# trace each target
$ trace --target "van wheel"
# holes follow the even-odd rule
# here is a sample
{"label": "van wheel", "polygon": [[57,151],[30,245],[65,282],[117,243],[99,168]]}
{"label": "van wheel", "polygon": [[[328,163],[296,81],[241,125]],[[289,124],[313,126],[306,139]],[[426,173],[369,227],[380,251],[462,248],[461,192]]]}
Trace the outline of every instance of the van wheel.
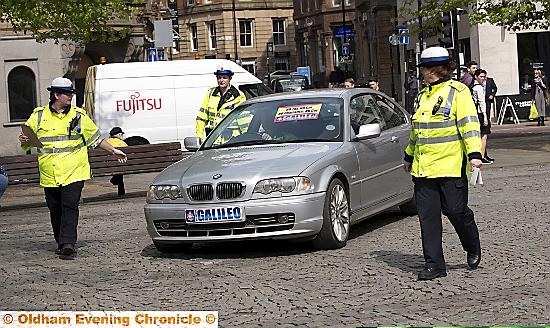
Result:
{"label": "van wheel", "polygon": [[128,146],[143,145],[150,144],[147,140],[141,137],[131,137],[124,140]]}
{"label": "van wheel", "polygon": [[345,246],[349,237],[350,223],[349,199],[343,184],[338,178],[332,180],[327,190],[323,212],[323,223],[321,231],[313,241],[314,248],[322,249],[337,249]]}
{"label": "van wheel", "polygon": [[407,202],[398,206],[402,214],[407,215],[414,215],[418,214],[416,204],[415,197],[414,194],[412,199],[411,199]]}
{"label": "van wheel", "polygon": [[156,249],[162,253],[182,253],[188,251],[192,248],[193,244],[191,243],[165,243],[156,241],[152,241]]}

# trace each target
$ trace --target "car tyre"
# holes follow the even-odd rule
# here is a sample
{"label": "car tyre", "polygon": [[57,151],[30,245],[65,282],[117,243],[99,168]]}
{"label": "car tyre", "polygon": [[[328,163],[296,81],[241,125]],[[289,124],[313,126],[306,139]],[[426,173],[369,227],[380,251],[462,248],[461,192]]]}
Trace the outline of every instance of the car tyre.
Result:
{"label": "car tyre", "polygon": [[187,251],[191,249],[193,244],[191,243],[164,243],[156,241],[152,241],[156,249],[162,253],[181,253]]}
{"label": "car tyre", "polygon": [[344,185],[340,179],[336,178],[331,181],[327,190],[323,211],[323,222],[322,229],[313,241],[314,247],[318,249],[337,249],[345,246],[349,237],[350,225],[350,220],[349,199]]}
{"label": "car tyre", "polygon": [[417,210],[415,197],[413,196],[414,197],[407,202],[398,206],[402,214],[407,215],[415,215],[418,213]]}

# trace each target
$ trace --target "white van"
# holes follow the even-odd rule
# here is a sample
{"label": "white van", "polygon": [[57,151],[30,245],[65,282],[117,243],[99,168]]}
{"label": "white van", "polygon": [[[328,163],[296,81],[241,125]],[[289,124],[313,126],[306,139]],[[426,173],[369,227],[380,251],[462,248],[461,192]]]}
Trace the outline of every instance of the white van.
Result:
{"label": "white van", "polygon": [[125,134],[125,141],[130,145],[179,141],[183,143],[183,138],[195,135],[195,122],[199,108],[208,88],[218,84],[214,73],[219,65],[235,73],[232,79],[232,84],[238,87],[249,98],[272,93],[259,79],[234,62],[222,59],[204,59],[202,60],[184,60],[152,62],[118,63],[92,66],[88,68],[85,87],[84,108],[93,119],[102,133],[108,133],[112,127],[120,126]]}

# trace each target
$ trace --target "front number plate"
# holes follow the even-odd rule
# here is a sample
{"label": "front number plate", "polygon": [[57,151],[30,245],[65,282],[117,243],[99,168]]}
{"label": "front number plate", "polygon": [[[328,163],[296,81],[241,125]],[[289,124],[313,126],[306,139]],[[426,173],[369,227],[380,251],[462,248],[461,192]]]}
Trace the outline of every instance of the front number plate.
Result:
{"label": "front number plate", "polygon": [[185,221],[188,223],[206,223],[229,222],[241,222],[245,221],[245,215],[243,207],[215,207],[217,208],[195,209],[185,209]]}

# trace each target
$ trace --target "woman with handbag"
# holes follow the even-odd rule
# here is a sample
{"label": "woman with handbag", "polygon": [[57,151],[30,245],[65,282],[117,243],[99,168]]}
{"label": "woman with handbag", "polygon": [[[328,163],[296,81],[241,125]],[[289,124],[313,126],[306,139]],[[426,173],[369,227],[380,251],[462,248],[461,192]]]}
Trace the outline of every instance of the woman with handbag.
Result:
{"label": "woman with handbag", "polygon": [[531,98],[537,109],[538,113],[538,122],[537,126],[545,126],[544,117],[545,119],[545,109],[546,105],[545,92],[547,88],[546,82],[542,74],[541,70],[535,69],[534,72],[534,78],[532,82],[531,93]]}

